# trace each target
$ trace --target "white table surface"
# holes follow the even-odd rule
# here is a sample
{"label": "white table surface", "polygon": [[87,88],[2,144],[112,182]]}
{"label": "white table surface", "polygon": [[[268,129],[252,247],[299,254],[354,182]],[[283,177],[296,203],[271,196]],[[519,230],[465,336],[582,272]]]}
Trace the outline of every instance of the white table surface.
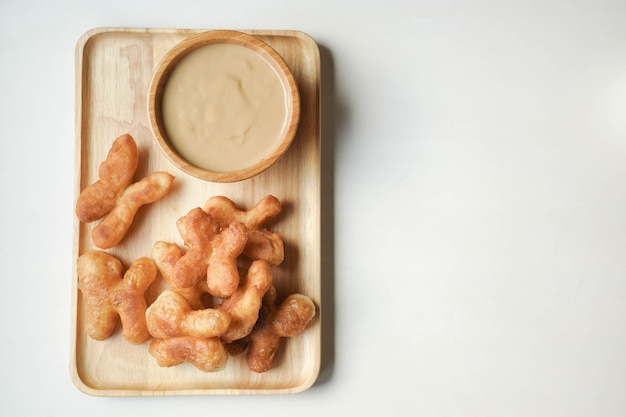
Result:
{"label": "white table surface", "polygon": [[[1,331],[0,406],[1,416],[170,416],[174,415],[271,416],[304,415],[505,417],[514,416],[625,416],[626,408],[626,2],[618,0],[394,1],[158,1],[136,0],[85,1],[3,0],[0,4],[0,318]],[[102,398],[85,395],[73,386],[69,373],[74,163],[74,47],[85,31],[99,26],[258,29],[297,29],[308,33],[322,46],[323,74],[324,304],[325,314],[323,369],[316,385],[301,394],[283,396]]]}

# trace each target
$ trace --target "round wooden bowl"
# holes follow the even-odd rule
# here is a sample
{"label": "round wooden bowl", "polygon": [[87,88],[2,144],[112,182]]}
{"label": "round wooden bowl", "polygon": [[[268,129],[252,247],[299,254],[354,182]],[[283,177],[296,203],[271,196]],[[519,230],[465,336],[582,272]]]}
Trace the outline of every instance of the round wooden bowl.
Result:
{"label": "round wooden bowl", "polygon": [[[297,129],[300,117],[300,98],[296,82],[289,68],[280,55],[266,43],[255,37],[241,32],[229,30],[215,30],[201,33],[187,38],[168,51],[158,65],[153,75],[148,93],[148,112],[150,127],[157,145],[170,161],[185,172],[195,177],[214,182],[233,182],[248,179],[264,171],[276,162],[286,152],[293,140]],[[161,105],[164,88],[172,71],[181,60],[190,53],[201,47],[220,43],[229,43],[243,46],[255,52],[278,74],[285,93],[287,111],[285,124],[281,132],[277,147],[263,156],[254,164],[246,168],[230,172],[214,171],[200,167],[189,162],[176,150],[169,139],[163,119]]]}

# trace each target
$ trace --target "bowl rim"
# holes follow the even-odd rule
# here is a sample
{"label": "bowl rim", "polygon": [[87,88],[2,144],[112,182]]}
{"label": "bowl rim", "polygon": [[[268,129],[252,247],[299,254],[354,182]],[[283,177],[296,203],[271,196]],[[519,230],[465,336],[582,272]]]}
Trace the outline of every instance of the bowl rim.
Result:
{"label": "bowl rim", "polygon": [[[154,70],[149,87],[147,96],[148,119],[153,138],[162,152],[172,163],[185,172],[197,178],[213,182],[233,182],[245,180],[257,175],[269,168],[283,156],[294,140],[299,123],[301,107],[299,91],[295,78],[284,59],[269,45],[257,37],[240,31],[230,30],[208,30],[189,37],[178,43],[164,55]],[[282,132],[282,137],[279,144],[273,153],[249,167],[240,170],[227,172],[211,170],[199,167],[187,161],[170,143],[167,137],[161,113],[160,99],[170,74],[176,66],[185,56],[199,48],[210,45],[225,43],[235,44],[246,47],[255,52],[275,70],[283,85],[288,103],[286,128]]]}

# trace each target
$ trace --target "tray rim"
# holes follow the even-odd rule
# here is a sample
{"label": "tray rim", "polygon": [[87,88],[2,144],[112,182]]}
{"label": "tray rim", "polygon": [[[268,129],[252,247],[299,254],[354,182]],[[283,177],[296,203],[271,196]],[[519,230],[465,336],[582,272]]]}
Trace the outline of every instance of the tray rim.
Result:
{"label": "tray rim", "polygon": [[[300,384],[293,387],[272,389],[266,388],[258,389],[206,388],[172,389],[159,390],[138,388],[121,389],[117,388],[98,388],[88,385],[81,377],[77,364],[77,328],[78,290],[75,263],[79,253],[78,239],[80,223],[74,215],[73,228],[72,269],[70,330],[70,376],[73,383],[81,392],[93,396],[183,396],[251,395],[261,395],[294,394],[302,392],[313,386],[319,375],[321,366],[321,328],[316,339],[316,359],[309,377]],[[187,36],[210,30],[223,30],[216,28],[163,28],[141,27],[115,27],[99,26],[85,31],[76,41],[74,57],[75,87],[74,117],[75,121],[74,138],[75,168],[77,173],[81,173],[83,169],[82,145],[84,124],[82,118],[83,101],[84,97],[82,69],[84,65],[84,51],[90,41],[101,35],[117,33],[126,34],[173,34]],[[319,47],[313,37],[303,31],[287,29],[229,29],[260,36],[280,36],[297,38],[311,47],[315,60],[316,83],[315,90],[317,106],[314,110],[316,114],[316,124],[315,139],[319,153],[321,154],[321,79],[320,54]],[[75,200],[80,192],[81,175],[74,176],[74,191],[73,196]],[[319,308],[316,314],[321,327],[322,317],[322,293],[318,294]],[[321,194],[320,185],[318,180],[317,199],[319,205]],[[317,227],[321,227],[318,219]],[[320,229],[317,234],[321,238]],[[321,287],[321,281],[317,284]]]}

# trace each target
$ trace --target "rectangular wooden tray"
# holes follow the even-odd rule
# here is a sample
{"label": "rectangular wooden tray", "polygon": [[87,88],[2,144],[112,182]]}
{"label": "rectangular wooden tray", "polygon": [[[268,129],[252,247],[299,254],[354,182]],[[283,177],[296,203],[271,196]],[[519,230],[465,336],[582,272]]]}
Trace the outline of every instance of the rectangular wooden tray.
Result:
{"label": "rectangular wooden tray", "polygon": [[[206,182],[184,174],[165,158],[155,144],[148,123],[146,95],[153,71],[163,55],[177,43],[200,30],[99,28],[88,32],[79,39],[76,49],[76,173],[75,194],[96,180],[98,166],[104,160],[113,140],[123,133],[130,133],[136,140],[139,150],[138,179],[156,171],[166,170],[176,177],[173,188],[164,199],[140,209],[126,238],[117,246],[107,251],[121,260],[125,267],[141,256],[150,256],[152,245],[160,240],[182,244],[175,222],[193,208],[201,206],[210,196],[225,195],[244,208],[250,207],[268,193],[278,197],[283,204],[283,213],[272,229],[282,234],[285,244],[285,261],[273,269],[273,281],[280,297],[297,291],[310,296],[317,306],[317,315],[304,332],[283,342],[271,370],[261,375],[248,370],[243,357],[231,357],[225,369],[214,373],[205,373],[188,364],[167,368],[159,367],[147,350],[149,342],[136,346],[125,341],[119,329],[106,341],[94,341],[82,331],[83,305],[74,266],[72,293],[71,370],[73,382],[84,393],[102,396],[284,394],[303,391],[313,384],[319,372],[321,347],[320,206],[320,66],[318,47],[308,35],[297,31],[245,31],[262,39],[282,55],[296,78],[301,96],[301,119],[296,138],[284,157],[266,172],[244,182],[224,184]],[[74,219],[74,263],[80,254],[95,248],[90,236],[93,224],[84,224]],[[160,276],[145,294],[148,303],[153,301],[166,284]]]}

